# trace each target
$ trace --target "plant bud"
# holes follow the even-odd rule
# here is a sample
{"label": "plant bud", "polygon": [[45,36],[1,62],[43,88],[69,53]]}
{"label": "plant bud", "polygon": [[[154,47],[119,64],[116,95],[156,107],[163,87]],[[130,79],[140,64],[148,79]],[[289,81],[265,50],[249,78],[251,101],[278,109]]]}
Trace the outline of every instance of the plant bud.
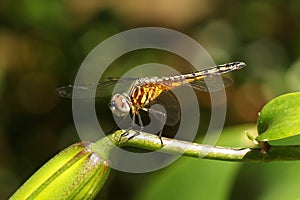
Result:
{"label": "plant bud", "polygon": [[10,200],[31,199],[93,199],[98,193],[106,181],[110,171],[108,159],[104,159],[105,155],[99,155],[99,152],[95,153],[91,148],[94,143],[82,142],[70,146],[62,151],[45,164],[22,185],[13,195]]}

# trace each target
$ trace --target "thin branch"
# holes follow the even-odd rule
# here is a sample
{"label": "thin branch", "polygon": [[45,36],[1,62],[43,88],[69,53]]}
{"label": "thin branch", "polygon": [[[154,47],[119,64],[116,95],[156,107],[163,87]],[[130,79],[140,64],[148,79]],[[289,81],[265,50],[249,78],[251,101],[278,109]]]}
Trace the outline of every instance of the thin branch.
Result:
{"label": "thin branch", "polygon": [[[120,130],[122,131],[117,131],[113,134],[108,136],[108,137],[115,145],[120,146],[127,146],[136,147],[153,151],[159,151],[172,154],[181,154],[185,156],[200,158],[219,160],[229,161],[244,162],[259,162],[282,161],[287,161],[300,160],[300,146],[270,146],[267,152],[266,152],[260,148],[239,148],[221,147],[201,144],[183,141],[167,138],[162,137],[160,141],[158,136],[152,134],[141,132],[131,131]],[[162,147],[161,141],[164,143]]]}

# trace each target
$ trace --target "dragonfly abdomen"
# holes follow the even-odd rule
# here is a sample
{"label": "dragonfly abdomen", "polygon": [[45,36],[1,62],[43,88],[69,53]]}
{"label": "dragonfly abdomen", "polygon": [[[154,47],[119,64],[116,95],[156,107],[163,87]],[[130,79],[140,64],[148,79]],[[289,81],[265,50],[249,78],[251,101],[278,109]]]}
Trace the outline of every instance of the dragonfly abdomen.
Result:
{"label": "dragonfly abdomen", "polygon": [[182,75],[184,79],[194,79],[189,82],[196,80],[202,79],[203,78],[217,75],[221,75],[229,72],[243,68],[245,65],[245,63],[241,62],[231,62],[233,63],[228,63],[208,68],[194,72],[188,74]]}

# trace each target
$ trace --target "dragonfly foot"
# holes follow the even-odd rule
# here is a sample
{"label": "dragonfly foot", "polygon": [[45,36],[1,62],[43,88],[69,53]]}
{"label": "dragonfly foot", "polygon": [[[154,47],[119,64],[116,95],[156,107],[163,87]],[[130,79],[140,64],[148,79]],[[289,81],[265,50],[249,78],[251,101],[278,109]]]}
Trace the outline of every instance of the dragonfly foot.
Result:
{"label": "dragonfly foot", "polygon": [[[118,141],[119,142],[120,142],[122,138],[127,137],[127,138],[126,142],[127,141],[131,139],[140,134],[139,131],[132,129],[126,129],[121,135],[121,136]],[[135,133],[130,133],[130,131],[134,132]]]}
{"label": "dragonfly foot", "polygon": [[161,149],[164,145],[162,139],[162,130],[161,130],[157,133],[159,140],[160,138],[161,145]]}

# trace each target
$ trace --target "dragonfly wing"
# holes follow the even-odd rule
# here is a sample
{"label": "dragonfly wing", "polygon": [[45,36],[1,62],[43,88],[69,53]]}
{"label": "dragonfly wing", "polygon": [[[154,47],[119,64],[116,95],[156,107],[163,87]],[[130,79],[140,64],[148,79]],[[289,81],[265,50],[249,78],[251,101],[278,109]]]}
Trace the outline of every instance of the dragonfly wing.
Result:
{"label": "dragonfly wing", "polygon": [[57,92],[59,96],[66,98],[86,99],[91,98],[108,96],[114,85],[116,84],[117,80],[113,81],[114,80],[109,80],[107,81],[103,81],[103,82],[87,84],[75,85],[70,85],[61,87],[57,89]]}
{"label": "dragonfly wing", "polygon": [[72,94],[73,86],[71,85],[67,85],[69,86],[63,86],[56,89],[58,96],[65,98],[72,98]]}
{"label": "dragonfly wing", "polygon": [[213,77],[207,77],[203,79],[193,81],[188,85],[190,86],[197,90],[207,92],[215,92],[224,89],[224,88],[229,86],[232,85],[233,81],[233,80],[227,77],[223,76],[221,76],[221,78],[222,82],[218,77],[211,76]]}
{"label": "dragonfly wing", "polygon": [[[164,91],[153,101],[150,104],[150,106],[153,105],[158,104],[162,106],[163,106],[166,111],[167,116],[165,124],[171,126],[175,125],[180,119],[181,114],[180,109],[180,105],[176,97],[172,91]],[[150,112],[150,114],[152,109],[154,111],[152,111],[154,115],[159,117],[159,115],[155,115],[155,110],[151,107]],[[162,112],[158,110],[156,110],[159,112]]]}
{"label": "dragonfly wing", "polygon": [[113,91],[114,87],[118,83],[120,83],[119,89],[124,91],[121,92],[125,92],[136,79],[137,78],[126,78],[112,77],[108,77],[106,81],[104,81],[97,83],[90,83],[78,85],[70,85],[61,87],[57,89],[57,92],[59,96],[66,98],[87,99],[98,97],[102,97],[111,96]]}

